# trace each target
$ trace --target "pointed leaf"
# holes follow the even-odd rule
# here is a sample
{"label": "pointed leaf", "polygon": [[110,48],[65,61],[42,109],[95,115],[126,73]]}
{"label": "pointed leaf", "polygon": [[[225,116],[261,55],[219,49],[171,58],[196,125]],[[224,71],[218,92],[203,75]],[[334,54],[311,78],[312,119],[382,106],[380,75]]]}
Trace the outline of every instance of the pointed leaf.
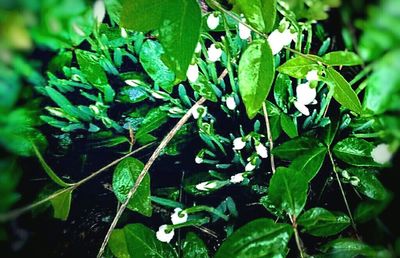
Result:
{"label": "pointed leaf", "polygon": [[332,66],[350,66],[361,65],[363,62],[361,58],[359,56],[352,52],[342,51],[336,51],[325,54],[322,58],[324,62],[325,63]]}
{"label": "pointed leaf", "polygon": [[61,220],[66,220],[68,217],[70,210],[72,195],[72,193],[73,189],[69,190],[66,191],[66,189],[62,189],[60,190],[55,193],[62,192],[61,194],[54,198],[50,200],[52,206],[54,211],[53,216]]}
{"label": "pointed leaf", "polygon": [[185,240],[184,240],[182,249],[183,253],[183,258],[207,258],[209,257],[207,248],[202,239],[198,237],[195,233],[191,232],[189,232],[186,236]]}
{"label": "pointed leaf", "polygon": [[381,165],[375,162],[371,156],[371,153],[374,147],[373,144],[365,140],[357,138],[347,138],[335,144],[333,151],[336,157],[347,163],[351,165],[358,166],[373,166],[380,167]]}
{"label": "pointed leaf", "polygon": [[300,136],[300,137],[295,138],[284,143],[274,148],[272,152],[276,156],[282,159],[289,160],[293,160],[301,155],[303,155],[311,150],[319,147],[323,147],[323,144],[318,141],[317,139],[309,137]]}
{"label": "pointed leaf", "polygon": [[293,160],[289,167],[290,168],[300,173],[305,177],[308,182],[312,180],[317,174],[321,168],[324,162],[327,151],[326,147],[320,147],[311,150],[304,154],[298,157]]}
{"label": "pointed leaf", "polygon": [[291,59],[286,62],[277,68],[277,69],[280,73],[288,75],[295,78],[301,79],[306,78],[307,73],[313,70],[317,70],[320,68],[319,67],[318,63],[313,60],[300,56]]}

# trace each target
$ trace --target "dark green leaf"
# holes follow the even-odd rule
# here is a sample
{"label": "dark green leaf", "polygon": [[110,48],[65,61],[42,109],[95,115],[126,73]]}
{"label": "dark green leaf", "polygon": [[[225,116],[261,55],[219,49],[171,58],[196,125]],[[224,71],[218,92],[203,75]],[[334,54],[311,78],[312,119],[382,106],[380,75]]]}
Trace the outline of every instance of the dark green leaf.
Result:
{"label": "dark green leaf", "polygon": [[190,84],[194,91],[196,91],[199,95],[204,97],[209,100],[215,102],[217,101],[217,97],[214,91],[210,81],[202,74],[199,74],[199,76],[196,82],[190,83]]}
{"label": "dark green leaf", "polygon": [[297,127],[292,118],[286,114],[284,113],[282,113],[280,117],[281,118],[280,121],[283,131],[291,138],[297,137],[298,135]]}
{"label": "dark green leaf", "polygon": [[292,86],[292,83],[289,77],[289,76],[279,73],[275,81],[274,88],[274,98],[276,102],[276,103],[282,110],[286,111],[288,107],[289,95],[289,88],[293,87]]}
{"label": "dark green leaf", "polygon": [[143,258],[156,258],[154,257],[163,258],[174,258],[178,256],[170,244],[164,243],[160,241],[156,238],[155,232],[147,227],[141,224],[128,224],[122,229],[115,229],[112,233],[108,245],[114,255],[118,258],[134,258],[138,257]]}
{"label": "dark green leaf", "polygon": [[337,234],[346,228],[350,225],[350,219],[347,215],[338,212],[334,213],[322,208],[314,208],[307,211],[300,216],[297,221],[300,226],[304,227],[304,231],[314,236],[329,236]]}
{"label": "dark green leaf", "polygon": [[273,154],[281,159],[292,160],[302,155],[303,155],[311,150],[319,147],[323,147],[323,144],[318,141],[317,139],[309,137],[305,137],[301,136],[288,141],[278,146],[273,149]]}
{"label": "dark green leaf", "polygon": [[329,87],[333,87],[334,93],[333,97],[343,106],[358,114],[362,114],[362,109],[360,101],[351,86],[342,75],[332,68],[328,67],[326,71],[328,82]]}
{"label": "dark green leaf", "polygon": [[247,114],[250,119],[254,118],[268,95],[274,78],[274,62],[271,49],[267,43],[263,40],[254,40],[244,52],[240,60],[239,65],[238,72],[239,88]]}
{"label": "dark green leaf", "polygon": [[95,86],[101,88],[106,84],[108,84],[108,80],[105,72],[101,65],[99,63],[99,57],[94,53],[87,51],[79,50],[79,49],[75,51],[77,60],[79,65],[82,72],[86,77],[87,80]]}
{"label": "dark green leaf", "polygon": [[361,65],[363,62],[361,58],[359,56],[352,52],[340,51],[334,51],[336,52],[332,52],[328,53],[322,57],[323,61],[327,64],[333,66],[350,66]]}
{"label": "dark green leaf", "polygon": [[307,199],[307,194],[308,184],[306,179],[303,175],[292,169],[287,168],[283,167],[278,167],[275,173],[272,177],[270,183],[270,187],[268,196],[271,203],[278,209],[286,212],[291,215],[296,217],[300,214],[304,207]]}
{"label": "dark green leaf", "polygon": [[310,71],[315,70],[319,70],[319,65],[314,61],[304,57],[300,56],[299,56],[289,60],[282,65],[277,68],[277,70],[281,73],[288,75],[295,78],[301,79],[306,78],[306,76]]}
{"label": "dark green leaf", "polygon": [[145,137],[150,133],[157,129],[165,123],[167,122],[168,118],[168,114],[160,108],[155,108],[148,112],[145,118],[142,122],[135,136],[137,140],[140,140],[140,138]]}
{"label": "dark green leaf", "polygon": [[326,147],[320,147],[310,150],[306,153],[298,157],[293,160],[289,167],[290,168],[300,173],[305,177],[308,182],[312,180],[317,174],[321,168],[324,162],[327,151]]}
{"label": "dark green leaf", "polygon": [[286,257],[287,245],[293,231],[290,225],[287,224],[275,223],[272,219],[262,218],[250,222],[237,230],[221,245],[215,256],[217,258],[230,258],[234,257],[241,258],[279,257]]}
{"label": "dark green leaf", "polygon": [[371,153],[374,147],[373,144],[363,139],[355,138],[347,138],[335,144],[333,151],[336,157],[347,163],[351,165],[360,166],[375,166],[380,167],[378,166],[382,166],[374,161],[371,156]]}
{"label": "dark green leaf", "polygon": [[[135,183],[139,175],[142,171],[144,167],[143,163],[136,159],[132,158],[126,158],[118,164],[114,172],[112,184],[114,192],[116,196],[120,202],[124,202],[128,193]],[[138,188],[136,192],[129,201],[128,208],[139,213],[149,217],[152,213],[152,209],[150,197],[150,177],[147,173],[146,175]]]}
{"label": "dark green leaf", "polygon": [[383,212],[392,200],[393,199],[392,194],[388,193],[384,199],[379,201],[375,200],[370,200],[362,202],[358,205],[354,213],[354,218],[356,222],[362,223],[372,219],[376,217],[382,212]]}
{"label": "dark green leaf", "polygon": [[60,192],[63,192],[56,197],[51,199],[50,201],[54,211],[53,216],[61,220],[66,220],[68,217],[70,209],[73,189],[70,190],[62,189],[54,193],[56,194]]}
{"label": "dark green leaf", "polygon": [[324,129],[322,138],[324,139],[324,143],[328,146],[330,146],[332,143],[335,137],[339,127],[339,122],[336,120],[330,121],[332,122],[328,124]]}
{"label": "dark green leaf", "polygon": [[184,240],[182,249],[183,253],[183,258],[207,258],[209,257],[207,248],[202,239],[198,237],[195,233],[191,232],[188,232],[186,236],[185,240]]}
{"label": "dark green leaf", "polygon": [[353,239],[341,238],[333,241],[327,244],[322,247],[322,251],[325,253],[325,257],[347,257],[349,258],[362,256],[365,257],[376,257],[376,251],[368,245]]}
{"label": "dark green leaf", "polygon": [[368,197],[375,200],[383,200],[387,197],[388,193],[384,186],[382,184],[377,178],[375,175],[375,171],[362,168],[351,168],[346,171],[352,176],[356,177],[360,180],[357,186],[355,186],[358,191]]}

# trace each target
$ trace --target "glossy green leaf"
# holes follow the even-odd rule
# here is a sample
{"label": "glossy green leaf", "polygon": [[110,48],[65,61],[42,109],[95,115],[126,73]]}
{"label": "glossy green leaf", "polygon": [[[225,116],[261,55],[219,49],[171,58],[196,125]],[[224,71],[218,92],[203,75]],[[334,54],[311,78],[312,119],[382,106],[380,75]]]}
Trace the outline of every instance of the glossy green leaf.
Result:
{"label": "glossy green leaf", "polygon": [[350,225],[350,218],[343,213],[337,212],[334,213],[323,208],[314,208],[305,212],[297,219],[298,225],[302,226],[304,231],[314,236],[322,236],[320,237],[335,235],[342,231]]}
{"label": "glossy green leaf", "polygon": [[158,240],[154,231],[142,224],[127,224],[124,228],[120,229],[115,229],[112,233],[108,245],[113,255],[117,258],[134,258],[138,257],[149,258],[156,258],[154,257],[163,258],[174,258],[178,256],[170,244],[165,243]]}
{"label": "glossy green leaf", "polygon": [[307,198],[307,194],[308,184],[306,178],[295,170],[283,167],[278,167],[272,177],[270,181],[270,186],[268,195],[271,203],[279,210],[285,211],[287,213],[293,216],[298,216],[304,208]]}
{"label": "glossy green leaf", "polygon": [[325,127],[323,133],[322,138],[327,146],[330,146],[332,143],[337,133],[339,126],[339,122],[336,120],[334,120]]}
{"label": "glossy green leaf", "polygon": [[157,129],[167,122],[168,118],[168,114],[160,108],[155,108],[150,111],[147,114],[143,121],[142,121],[140,126],[135,135],[136,139],[140,141],[140,138],[145,137],[150,133]]}
{"label": "glossy green leaf", "polygon": [[297,127],[292,118],[286,114],[285,113],[281,113],[280,120],[281,126],[284,132],[291,138],[297,137],[298,135]]}
{"label": "glossy green leaf", "polygon": [[352,52],[342,51],[336,51],[325,54],[322,58],[324,62],[325,63],[332,66],[354,66],[363,64],[363,62],[361,58],[356,54]]}
{"label": "glossy green leaf", "polygon": [[289,167],[290,168],[300,173],[305,177],[308,182],[312,180],[317,174],[321,168],[324,162],[327,151],[326,147],[320,147],[310,150],[302,155],[299,156],[293,160]]}
{"label": "glossy green leaf", "polygon": [[231,236],[226,239],[218,250],[215,256],[217,258],[230,258],[234,257],[241,258],[281,257],[286,257],[287,245],[293,231],[289,224],[275,223],[272,219],[262,218],[260,219],[254,220],[243,226],[234,232]]}
{"label": "glossy green leaf", "polygon": [[382,166],[374,161],[371,156],[371,153],[374,147],[373,144],[363,139],[355,138],[347,138],[335,144],[333,151],[336,157],[347,163],[351,165],[358,166],[375,166],[380,167],[378,166]]}
{"label": "glossy green leaf", "polygon": [[215,102],[217,101],[217,97],[214,91],[210,81],[202,74],[199,74],[199,76],[196,82],[190,83],[190,84],[194,91],[196,91],[199,95],[204,97],[209,100]]}
{"label": "glossy green leaf", "polygon": [[360,256],[365,257],[376,257],[376,251],[371,247],[363,243],[353,239],[344,238],[340,238],[330,242],[322,247],[322,251],[325,253],[325,257],[358,257]]}
{"label": "glossy green leaf", "polygon": [[333,87],[334,93],[333,98],[343,106],[358,114],[362,114],[362,107],[357,95],[354,91],[351,86],[342,75],[329,66],[326,70],[326,73],[328,81],[328,86]]}
{"label": "glossy green leaf", "polygon": [[108,84],[108,80],[103,68],[99,63],[99,57],[94,53],[87,51],[79,50],[79,49],[75,51],[75,52],[77,60],[78,63],[82,72],[86,77],[87,80],[94,85],[98,87],[103,87],[103,85]]}
{"label": "glossy green leaf", "polygon": [[247,114],[250,119],[254,118],[262,106],[263,103],[267,97],[271,87],[274,77],[274,63],[271,49],[267,43],[263,40],[254,40],[244,52],[240,60],[238,70],[239,90],[245,106]]}
{"label": "glossy green leaf", "polygon": [[[117,198],[120,202],[124,202],[128,193],[135,183],[139,175],[144,167],[143,163],[136,159],[132,158],[126,158],[118,164],[114,171],[112,185],[115,194]],[[128,208],[141,214],[149,217],[152,213],[152,209],[150,195],[150,177],[147,173],[146,175],[138,188],[136,192],[129,201]]]}
{"label": "glossy green leaf", "polygon": [[313,149],[324,146],[323,145],[323,144],[318,141],[317,139],[309,137],[300,136],[291,140],[287,141],[280,145],[279,145],[272,150],[273,154],[278,157],[282,159],[289,160],[293,160],[298,157],[305,154],[306,153]]}
{"label": "glossy green leaf", "polygon": [[257,30],[261,32],[268,33],[272,30],[275,22],[276,14],[276,0],[232,0],[235,10],[236,11],[243,14],[246,19],[247,23]]}
{"label": "glossy green leaf", "polygon": [[306,78],[306,76],[310,71],[315,70],[319,70],[319,65],[313,60],[300,56],[291,59],[287,61],[276,69],[280,72],[280,73],[288,75],[295,78],[301,79]]}
{"label": "glossy green leaf", "polygon": [[165,52],[162,46],[157,42],[152,40],[148,40],[143,43],[140,53],[139,58],[140,56],[140,62],[147,73],[156,84],[169,93],[171,93],[173,89],[175,78],[174,72],[169,69],[161,58]]}
{"label": "glossy green leaf", "polygon": [[288,107],[289,95],[289,88],[293,87],[292,86],[292,83],[288,75],[282,74],[280,72],[276,78],[274,86],[274,98],[276,103],[282,110],[286,111]]}
{"label": "glossy green leaf", "polygon": [[202,239],[198,237],[195,233],[191,232],[188,232],[186,236],[182,246],[183,258],[207,258],[209,257],[207,248]]}
{"label": "glossy green leaf", "polygon": [[355,210],[354,214],[354,218],[356,222],[361,223],[363,223],[375,218],[384,211],[389,204],[392,200],[392,194],[388,193],[384,199],[379,201],[375,200],[369,200],[359,203]]}
{"label": "glossy green leaf", "polygon": [[361,168],[351,168],[346,171],[350,174],[349,175],[357,177],[360,181],[359,182],[355,187],[357,191],[372,199],[377,200],[383,200],[387,197],[388,193],[384,186],[382,184],[377,178],[375,175],[375,171],[367,169]]}
{"label": "glossy green leaf", "polygon": [[63,220],[67,220],[70,210],[71,203],[72,197],[72,193],[73,189],[69,190],[62,189],[58,191],[55,193],[63,192],[56,197],[51,199],[50,201],[54,211],[53,216],[58,219]]}

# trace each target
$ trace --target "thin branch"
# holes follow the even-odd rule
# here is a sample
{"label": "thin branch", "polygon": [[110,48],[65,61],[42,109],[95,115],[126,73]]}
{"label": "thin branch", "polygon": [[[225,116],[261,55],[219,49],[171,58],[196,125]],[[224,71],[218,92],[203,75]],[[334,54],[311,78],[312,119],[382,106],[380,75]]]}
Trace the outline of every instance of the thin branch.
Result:
{"label": "thin branch", "polygon": [[192,112],[198,108],[202,104],[207,100],[205,98],[201,98],[201,99],[197,101],[179,121],[165,137],[157,148],[153,153],[144,167],[142,171],[139,175],[134,185],[130,190],[127,195],[126,200],[122,204],[118,210],[109,228],[100,248],[98,253],[97,258],[101,258],[104,252],[112,232],[116,226],[122,214],[123,213],[132,197],[136,192],[145,176],[146,176],[149,170],[162,151],[176,134],[183,125],[185,124],[192,114]]}
{"label": "thin branch", "polygon": [[299,235],[297,227],[297,220],[296,216],[292,215],[294,216],[289,215],[290,221],[291,219],[292,227],[294,232],[296,245],[297,247],[301,258],[304,258],[306,255],[304,249],[303,243]]}
{"label": "thin branch", "polygon": [[274,155],[272,154],[273,146],[272,134],[271,132],[270,125],[269,121],[268,114],[265,102],[263,102],[263,113],[264,115],[267,132],[267,136],[269,144],[270,154],[270,161],[271,165],[272,173],[275,173],[276,169],[275,166]]}

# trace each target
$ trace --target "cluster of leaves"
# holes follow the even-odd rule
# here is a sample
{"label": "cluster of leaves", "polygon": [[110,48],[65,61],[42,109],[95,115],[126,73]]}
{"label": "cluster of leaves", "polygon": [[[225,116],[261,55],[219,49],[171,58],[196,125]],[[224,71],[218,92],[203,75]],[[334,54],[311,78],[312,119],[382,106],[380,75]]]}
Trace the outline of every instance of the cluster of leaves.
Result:
{"label": "cluster of leaves", "polygon": [[[44,80],[21,58],[14,58],[6,69],[5,81],[14,94],[0,92],[7,106],[1,110],[0,144],[9,152],[23,156],[36,155],[48,175],[61,189],[47,197],[54,210],[54,217],[64,220],[68,218],[73,190],[83,182],[69,183],[55,174],[40,153],[46,146],[46,139],[35,127],[41,124],[32,111],[32,105],[18,109],[14,108],[23,80],[33,84],[36,91],[46,97],[40,120],[57,129],[55,135],[61,139],[87,137],[94,148],[111,148],[115,151],[129,153],[135,147],[158,141],[158,137],[169,128],[170,121],[183,116],[202,96],[209,101],[193,113],[194,121],[183,126],[162,153],[180,159],[185,145],[197,147],[196,166],[180,184],[153,189],[150,182],[156,173],[147,174],[128,204],[128,209],[152,218],[154,204],[168,209],[181,208],[189,217],[187,222],[168,226],[170,230],[208,226],[218,221],[224,224],[223,242],[216,251],[207,246],[197,234],[187,231],[184,239],[173,244],[159,242],[153,229],[139,223],[129,224],[113,231],[108,245],[109,257],[179,257],[207,257],[215,252],[215,257],[284,257],[297,249],[302,257],[307,254],[353,257],[360,255],[368,257],[389,257],[392,253],[382,247],[372,247],[356,239],[356,223],[363,223],[377,217],[391,201],[392,195],[379,180],[379,170],[388,166],[389,162],[380,162],[373,154],[379,144],[388,142],[392,154],[399,147],[399,121],[392,112],[398,111],[399,88],[398,33],[377,18],[380,11],[389,9],[388,24],[397,17],[395,0],[385,0],[380,7],[372,8],[359,43],[358,54],[347,51],[327,51],[333,48],[322,26],[315,22],[329,18],[327,9],[341,5],[337,0],[259,0],[255,1],[241,0],[222,1],[168,0],[136,1],[98,0],[93,7],[81,0],[55,2],[47,0],[29,10],[42,16],[32,30],[32,38],[36,44],[57,51],[48,64]],[[240,191],[250,191],[253,201],[265,208],[265,215],[238,228],[234,221],[241,215],[232,196],[227,196],[215,207],[197,200],[198,196],[218,196],[218,191],[239,183]],[[124,202],[145,166],[141,160],[126,157],[114,170],[112,188],[119,202]],[[323,208],[311,195],[317,179],[328,182],[333,179],[340,187],[336,199],[343,199],[345,211],[331,211],[329,205]],[[317,93],[311,114],[305,118],[296,108],[297,87],[306,80],[311,71],[318,75],[318,80],[309,83]],[[267,35],[287,29],[298,35],[293,48],[289,45],[277,55],[273,55]],[[4,191],[10,193],[3,211],[15,202],[13,193],[19,173],[14,156],[0,165],[7,168],[0,181],[11,182]],[[309,250],[304,249],[299,232],[319,238],[317,248]],[[362,200],[355,209],[348,204],[345,189],[352,188],[359,194]],[[188,67],[195,64],[201,69],[195,81],[186,80]],[[349,82],[343,74],[348,67],[360,67],[361,72]],[[222,49],[222,55],[216,63],[210,57],[209,45]],[[216,15],[220,21],[215,29],[206,28],[209,15]],[[240,37],[240,25],[250,29],[252,34],[247,40]],[[259,145],[270,147],[270,161],[257,149]],[[25,35],[24,26],[17,22],[7,26],[16,26],[18,37]],[[244,147],[232,150],[232,142],[239,138],[245,142]],[[373,41],[377,33],[389,38],[385,43]],[[194,198],[189,202],[181,202],[182,191]],[[240,183],[233,180],[234,176],[241,176]],[[32,45],[28,38],[22,47]],[[196,145],[189,141],[193,138],[201,143]],[[234,107],[228,105],[228,99],[233,99]],[[11,13],[16,22],[22,18]],[[107,14],[104,20],[103,4]]]}

